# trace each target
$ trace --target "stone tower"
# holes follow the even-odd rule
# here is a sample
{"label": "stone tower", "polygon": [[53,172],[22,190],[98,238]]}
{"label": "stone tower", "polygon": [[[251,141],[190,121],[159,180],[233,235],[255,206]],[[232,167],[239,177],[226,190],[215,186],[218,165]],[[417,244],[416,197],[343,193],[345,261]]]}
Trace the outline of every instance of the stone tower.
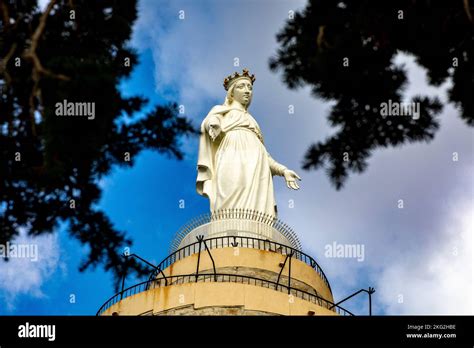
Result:
{"label": "stone tower", "polygon": [[123,290],[107,301],[98,311],[97,315],[353,315],[348,311],[335,305],[329,282],[320,266],[312,257],[302,252],[300,243],[295,233],[286,225],[272,216],[245,209],[233,209],[220,211],[203,215],[193,220],[182,228],[176,235],[170,248],[169,254],[153,271],[148,280]]}

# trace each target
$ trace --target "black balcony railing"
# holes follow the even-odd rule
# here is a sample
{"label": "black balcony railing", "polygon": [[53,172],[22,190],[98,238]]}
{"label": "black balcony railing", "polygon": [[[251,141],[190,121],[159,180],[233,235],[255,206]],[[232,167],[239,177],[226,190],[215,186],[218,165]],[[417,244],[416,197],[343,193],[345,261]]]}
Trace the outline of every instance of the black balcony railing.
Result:
{"label": "black balcony railing", "polygon": [[176,285],[188,283],[205,282],[228,282],[252,285],[263,287],[282,292],[285,292],[297,298],[309,301],[329,310],[333,311],[338,314],[346,316],[346,315],[353,316],[354,314],[338,305],[319,296],[305,291],[267,280],[250,276],[239,275],[231,274],[214,273],[210,274],[192,274],[168,276],[166,280],[163,278],[151,279],[128,288],[111,297],[108,301],[103,304],[97,313],[99,316],[112,306],[123,299],[148,290],[171,285]]}
{"label": "black balcony railing", "polygon": [[[224,236],[205,239],[205,241],[209,249],[232,247],[236,246],[246,248],[250,248],[270,251],[286,255],[293,253],[293,257],[305,263],[313,268],[317,272],[332,294],[332,291],[328,280],[322,269],[314,259],[301,251],[283,244],[271,241],[251,237],[237,236]],[[167,268],[172,264],[191,255],[199,252],[199,242],[195,242],[179,249],[167,256],[157,267],[155,271],[151,274],[150,279],[156,278],[159,272],[158,270],[163,270]]]}

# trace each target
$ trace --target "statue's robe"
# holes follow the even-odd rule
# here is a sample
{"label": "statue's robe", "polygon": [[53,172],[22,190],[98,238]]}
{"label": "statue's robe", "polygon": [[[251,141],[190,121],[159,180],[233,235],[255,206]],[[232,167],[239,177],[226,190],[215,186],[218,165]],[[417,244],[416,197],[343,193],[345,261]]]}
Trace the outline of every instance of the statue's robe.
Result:
{"label": "statue's robe", "polygon": [[[265,147],[263,137],[257,122],[248,112],[221,105],[212,108],[201,124],[201,130],[197,168],[198,172],[196,186],[198,194],[209,197],[211,211],[229,208],[244,208],[268,214],[276,217],[277,213],[273,184],[273,175],[282,175],[286,167],[278,163],[270,156]],[[211,124],[220,125],[221,134],[212,142],[208,131]]]}

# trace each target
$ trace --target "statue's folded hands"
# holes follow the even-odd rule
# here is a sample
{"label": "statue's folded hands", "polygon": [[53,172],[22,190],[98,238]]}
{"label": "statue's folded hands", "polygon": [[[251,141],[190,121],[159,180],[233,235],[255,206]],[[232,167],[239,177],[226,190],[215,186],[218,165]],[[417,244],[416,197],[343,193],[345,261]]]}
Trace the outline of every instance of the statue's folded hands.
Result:
{"label": "statue's folded hands", "polygon": [[209,134],[211,138],[212,142],[213,141],[218,137],[221,132],[221,129],[219,124],[211,124],[209,127]]}
{"label": "statue's folded hands", "polygon": [[212,141],[213,141],[218,137],[221,132],[220,120],[215,116],[210,116],[208,122],[207,120],[206,128]]}

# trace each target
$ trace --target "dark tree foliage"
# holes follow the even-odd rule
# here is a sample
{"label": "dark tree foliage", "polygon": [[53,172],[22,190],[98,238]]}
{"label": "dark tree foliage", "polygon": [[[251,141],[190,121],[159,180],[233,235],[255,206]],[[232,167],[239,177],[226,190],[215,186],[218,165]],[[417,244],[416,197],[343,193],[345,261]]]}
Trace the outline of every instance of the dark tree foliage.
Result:
{"label": "dark tree foliage", "polygon": [[[311,146],[306,153],[303,168],[310,169],[325,168],[337,189],[341,188],[348,176],[348,172],[362,172],[367,166],[367,160],[373,150],[380,147],[397,146],[408,142],[431,141],[439,127],[437,116],[443,108],[438,99],[427,96],[417,96],[410,102],[420,102],[420,119],[408,117],[381,117],[381,103],[400,102],[407,79],[404,67],[393,64],[393,58],[400,52],[413,55],[419,65],[427,69],[429,82],[433,86],[438,86],[450,77],[453,83],[448,93],[449,101],[459,108],[462,119],[470,126],[474,126],[473,93],[474,70],[473,59],[473,32],[474,2],[469,0],[445,1],[416,0],[352,1],[310,0],[306,8],[294,16],[276,36],[280,46],[275,57],[270,58],[270,68],[275,71],[282,70],[285,84],[292,89],[307,85],[311,87],[313,95],[335,103],[328,117],[331,127],[337,127],[337,132],[332,136]],[[349,66],[343,64],[345,58],[349,59]]]}
{"label": "dark tree foliage", "polygon": [[[96,207],[101,194],[98,181],[115,166],[133,166],[133,160],[142,149],[153,149],[178,159],[183,158],[179,146],[179,136],[196,134],[188,119],[179,116],[176,104],[158,106],[138,120],[133,116],[144,107],[148,100],[138,96],[126,98],[121,95],[118,86],[121,79],[130,75],[132,69],[137,63],[137,56],[127,45],[137,13],[135,0],[107,0],[97,1],[75,0],[51,1],[43,13],[37,8],[36,1],[26,0],[10,1],[0,0],[0,58],[0,86],[2,94],[0,100],[0,244],[13,240],[22,227],[28,229],[30,236],[53,232],[60,222],[67,222],[71,236],[88,246],[90,253],[80,266],[81,271],[101,264],[118,279],[126,266],[141,275],[146,269],[131,260],[127,265],[121,256],[124,247],[132,243],[123,231],[116,230],[107,216]],[[57,117],[56,103],[65,101],[95,103],[95,118],[77,117]],[[131,160],[127,161],[127,152]]]}

